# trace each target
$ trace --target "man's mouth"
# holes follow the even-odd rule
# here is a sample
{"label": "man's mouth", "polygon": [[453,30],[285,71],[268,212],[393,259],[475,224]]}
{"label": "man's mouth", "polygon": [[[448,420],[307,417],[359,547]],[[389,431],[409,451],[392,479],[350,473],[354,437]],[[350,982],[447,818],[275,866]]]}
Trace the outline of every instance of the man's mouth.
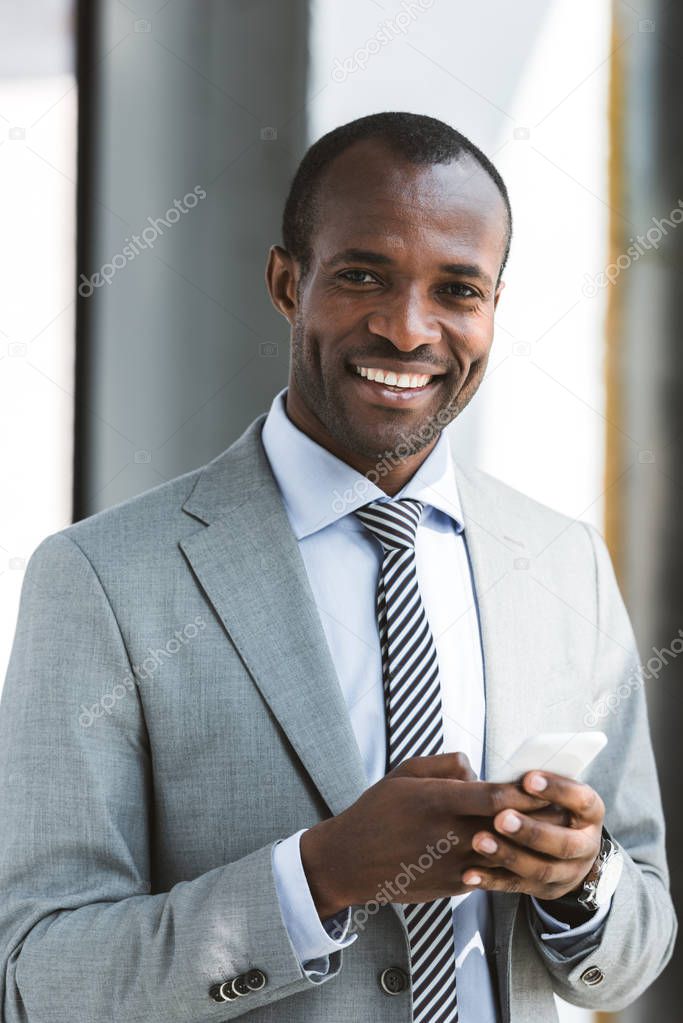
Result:
{"label": "man's mouth", "polygon": [[423,373],[402,372],[357,364],[349,364],[348,371],[357,384],[357,390],[360,397],[372,405],[379,405],[389,408],[404,408],[418,406],[427,401],[444,378],[443,374],[430,375]]}
{"label": "man's mouth", "polygon": [[427,386],[432,380],[433,376],[422,374],[399,373],[392,371],[387,371],[377,368],[354,365],[353,369],[355,373],[369,380],[389,387],[393,390],[416,389],[421,389]]}

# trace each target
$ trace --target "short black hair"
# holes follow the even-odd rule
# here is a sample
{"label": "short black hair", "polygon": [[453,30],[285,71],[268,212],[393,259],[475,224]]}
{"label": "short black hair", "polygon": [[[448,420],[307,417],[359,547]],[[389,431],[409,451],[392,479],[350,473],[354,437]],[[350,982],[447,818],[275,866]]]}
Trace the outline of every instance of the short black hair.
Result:
{"label": "short black hair", "polygon": [[284,207],[282,223],[282,245],[300,264],[302,281],[308,275],[312,259],[312,239],[315,227],[318,187],[324,172],[335,158],[357,141],[372,139],[382,141],[409,162],[418,165],[445,164],[468,156],[474,159],[492,179],[504,201],[507,213],[507,231],[506,246],[498,277],[499,282],[508,258],[512,235],[512,214],[507,189],[501,175],[484,153],[465,136],[441,120],[426,115],[390,111],[368,115],[339,126],[321,137],[308,148],[294,175]]}

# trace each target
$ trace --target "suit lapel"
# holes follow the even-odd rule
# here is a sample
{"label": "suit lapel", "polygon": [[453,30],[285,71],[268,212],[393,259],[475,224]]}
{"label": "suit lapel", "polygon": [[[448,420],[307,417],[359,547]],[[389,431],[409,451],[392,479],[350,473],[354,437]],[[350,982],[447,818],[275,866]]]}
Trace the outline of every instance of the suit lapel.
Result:
{"label": "suit lapel", "polygon": [[[457,462],[456,473],[465,524],[465,535],[478,607],[484,666],[486,711],[483,778],[504,770],[508,757],[525,736],[529,726],[530,708],[539,705],[539,694],[529,667],[529,651],[533,649],[535,623],[528,621],[528,572],[524,571],[534,553],[527,523],[515,512],[512,501],[501,506],[499,489],[490,477]],[[513,925],[521,904],[520,895],[494,892],[491,896],[498,980],[504,1015],[508,1019],[511,945]]]}
{"label": "suit lapel", "polygon": [[486,712],[483,778],[505,769],[507,757],[524,736],[518,733],[524,726],[524,716],[533,697],[529,683],[528,648],[519,630],[524,619],[523,593],[519,588],[527,583],[527,573],[521,569],[532,555],[526,541],[527,527],[507,504],[501,509],[500,493],[487,485],[488,478],[458,463],[456,471],[465,528],[465,536],[478,609],[482,643],[486,699]]}
{"label": "suit lapel", "polygon": [[278,488],[260,442],[261,415],[232,447],[208,465],[183,508],[209,524],[181,542],[181,547],[258,688],[274,714],[332,814],[339,814],[368,787],[363,764],[297,543],[290,526]]}

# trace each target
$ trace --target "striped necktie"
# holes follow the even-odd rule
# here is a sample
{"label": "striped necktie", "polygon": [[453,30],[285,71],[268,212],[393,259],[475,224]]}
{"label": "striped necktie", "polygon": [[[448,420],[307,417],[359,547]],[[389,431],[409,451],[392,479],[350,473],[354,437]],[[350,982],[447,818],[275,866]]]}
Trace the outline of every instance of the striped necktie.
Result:
{"label": "striped necktie", "polygon": [[[375,500],[354,513],[382,545],[383,559],[377,586],[376,604],[381,652],[387,727],[387,771],[412,756],[427,756],[443,752],[443,724],[437,652],[418,586],[415,553],[415,539],[424,504],[418,500],[406,498],[391,501]],[[447,897],[430,902],[403,905],[410,946],[413,1023],[455,1023],[458,1019],[455,966],[455,955],[451,900]]]}

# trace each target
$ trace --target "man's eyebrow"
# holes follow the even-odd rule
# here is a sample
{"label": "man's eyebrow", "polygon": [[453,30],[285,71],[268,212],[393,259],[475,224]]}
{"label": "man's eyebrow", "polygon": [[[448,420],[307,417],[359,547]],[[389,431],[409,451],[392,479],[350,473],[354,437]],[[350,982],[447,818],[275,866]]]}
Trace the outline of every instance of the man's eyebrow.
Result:
{"label": "man's eyebrow", "polygon": [[358,248],[348,248],[337,253],[325,262],[330,268],[340,263],[356,261],[370,263],[377,265],[391,265],[395,262],[391,257],[369,250]]}
{"label": "man's eyebrow", "polygon": [[[370,250],[358,248],[348,248],[338,252],[325,262],[330,269],[341,263],[352,262],[361,262],[378,266],[390,266],[395,264],[395,260],[389,256]],[[486,286],[490,288],[492,284],[491,277],[476,264],[468,263],[446,263],[438,266],[439,272],[462,276],[467,276],[479,280]]]}

